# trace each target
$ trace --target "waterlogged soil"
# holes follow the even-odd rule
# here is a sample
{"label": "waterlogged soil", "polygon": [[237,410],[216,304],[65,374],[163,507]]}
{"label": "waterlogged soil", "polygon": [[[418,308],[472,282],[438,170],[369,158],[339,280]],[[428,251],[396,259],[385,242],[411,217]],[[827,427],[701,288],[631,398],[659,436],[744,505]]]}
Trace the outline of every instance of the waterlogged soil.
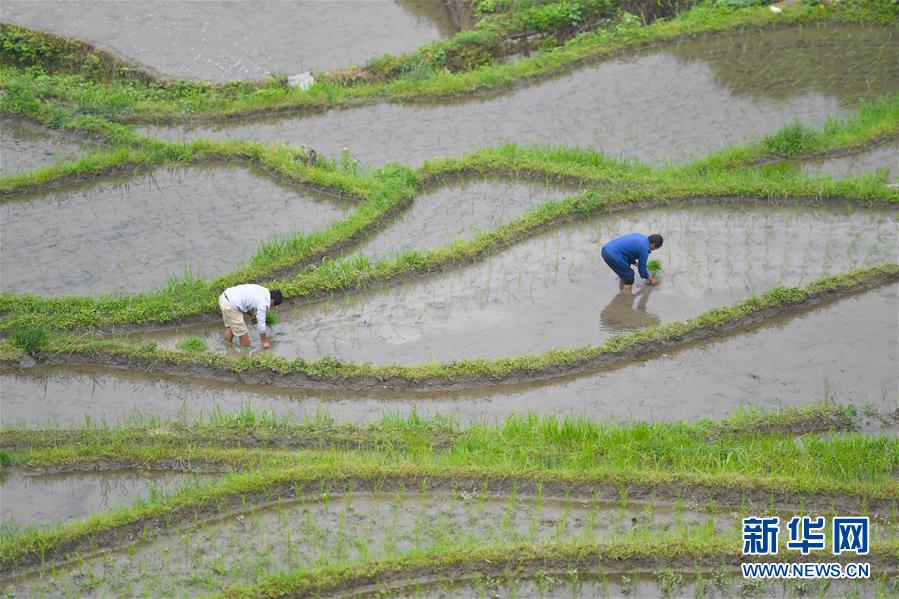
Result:
{"label": "waterlogged soil", "polygon": [[57,130],[48,129],[24,120],[5,117],[0,117],[0,177],[31,171],[74,159],[87,151],[86,144]]}
{"label": "waterlogged soil", "polygon": [[259,139],[309,145],[325,156],[339,157],[344,148],[364,164],[379,166],[391,160],[416,165],[431,158],[464,153],[509,142],[596,148],[609,155],[656,163],[689,161],[724,147],[744,143],[797,121],[810,126],[823,124],[829,116],[844,115],[866,97],[896,91],[899,78],[895,29],[852,26],[810,26],[772,31],[741,33],[686,41],[581,68],[572,73],[486,99],[477,98],[427,105],[380,104],[301,117],[285,116],[209,125],[143,128],[147,134],[171,140],[207,138]]}
{"label": "waterlogged soil", "polygon": [[478,493],[437,494],[411,489],[409,493],[397,492],[347,494],[308,498],[284,498],[274,505],[214,519],[198,526],[180,524],[152,541],[56,568],[55,572],[29,575],[7,581],[7,589],[26,595],[57,596],[88,591],[99,596],[165,595],[174,592],[195,595],[218,590],[230,584],[256,582],[276,572],[362,559],[375,559],[459,543],[489,544],[574,539],[602,541],[636,533],[678,536],[687,533],[703,535],[733,534],[736,540],[737,513],[708,513],[702,508],[675,505],[629,504],[625,507],[605,502],[528,497],[499,497]]}
{"label": "waterlogged soil", "polygon": [[[278,311],[278,324],[271,330],[272,353],[290,358],[315,359],[328,356],[354,362],[409,364],[470,358],[497,358],[600,343],[626,331],[696,315],[711,308],[725,306],[778,286],[802,286],[822,277],[871,264],[897,261],[897,213],[845,208],[780,207],[743,203],[739,204],[653,209],[603,215],[544,233],[471,265],[365,293],[334,297],[329,300]],[[647,286],[638,275],[633,294],[619,292],[618,279],[600,257],[600,249],[606,241],[631,231],[662,232],[666,243],[650,257],[662,261],[659,285]],[[215,351],[241,351],[224,345],[222,325],[207,325],[145,336],[173,349],[185,335],[199,335]],[[260,347],[254,327],[251,334],[255,349]]]}
{"label": "waterlogged soil", "polygon": [[885,597],[899,590],[887,574],[875,575],[866,580],[762,580],[744,579],[740,571],[731,568],[705,569],[697,576],[696,568],[683,570],[662,567],[652,572],[638,571],[601,574],[602,567],[587,568],[537,568],[534,575],[499,574],[495,576],[476,574],[460,582],[458,578],[439,580],[425,578],[414,583],[409,581],[395,585],[374,584],[336,595],[340,597],[409,599],[416,598],[441,599],[498,597],[570,599],[608,597],[658,597],[692,599],[696,597],[731,599],[735,597]]}
{"label": "waterlogged soil", "polygon": [[887,181],[891,183],[899,183],[899,145],[893,144],[887,144],[864,152],[848,156],[805,161],[802,165],[805,172],[812,176],[829,176],[835,178],[881,172],[885,172]]}
{"label": "waterlogged soil", "polygon": [[436,39],[454,34],[457,30],[444,3],[431,0],[402,0],[371,2],[355,0],[336,2],[296,1],[210,2],[171,1],[53,2],[10,0],[4,2],[3,17],[5,21],[91,41],[169,76],[224,81],[240,79],[263,80],[269,72],[292,74],[310,70],[318,71],[357,64],[386,53],[401,54]]}
{"label": "waterlogged soil", "polygon": [[251,258],[265,241],[324,228],[347,213],[352,203],[322,194],[283,185],[252,168],[211,165],[186,168],[162,168],[146,173],[105,177],[99,182],[28,195],[2,205],[3,292],[96,295],[117,290],[129,293],[162,287],[171,277],[219,275],[230,271]]}
{"label": "waterlogged soil", "polygon": [[209,476],[185,473],[131,470],[112,472],[74,472],[37,475],[16,471],[0,476],[0,522],[3,528],[11,530],[17,527],[46,526],[66,522],[110,509],[133,504],[136,499],[147,498],[173,491]]}
{"label": "waterlogged soil", "polygon": [[[200,421],[215,412],[234,413],[246,408],[302,420],[328,415],[339,422],[373,422],[388,414],[446,415],[465,423],[477,420],[499,421],[514,413],[532,412],[560,417],[581,415],[600,420],[651,420],[725,418],[747,404],[769,410],[785,407],[810,405],[827,398],[839,404],[854,404],[862,413],[867,405],[884,416],[896,412],[897,383],[895,366],[899,357],[899,286],[894,285],[839,301],[803,314],[772,320],[762,327],[614,368],[528,384],[451,392],[320,391],[206,382],[191,383],[177,378],[96,368],[66,369],[59,368],[10,371],[0,374],[3,397],[1,416],[6,425],[41,427],[49,423],[71,428],[84,422],[86,417],[111,423],[142,423],[151,415],[166,420]],[[863,430],[882,435],[896,429],[895,419],[866,419]]]}
{"label": "waterlogged soil", "polygon": [[454,240],[475,238],[481,232],[489,231],[548,201],[557,201],[578,191],[577,187],[548,183],[511,181],[493,177],[453,177],[441,183],[439,187],[416,197],[412,206],[353,249],[354,254],[368,256],[371,261],[379,261],[409,250],[423,251],[448,245]]}

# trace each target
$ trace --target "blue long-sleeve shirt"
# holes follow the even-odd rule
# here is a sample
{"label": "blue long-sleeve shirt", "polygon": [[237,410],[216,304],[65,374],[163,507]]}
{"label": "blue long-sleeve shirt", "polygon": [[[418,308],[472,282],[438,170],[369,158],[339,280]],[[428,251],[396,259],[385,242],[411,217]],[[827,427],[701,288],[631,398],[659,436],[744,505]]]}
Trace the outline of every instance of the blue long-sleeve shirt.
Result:
{"label": "blue long-sleeve shirt", "polygon": [[637,264],[640,276],[644,279],[649,279],[649,274],[647,268],[647,263],[650,251],[648,236],[637,233],[633,233],[618,237],[607,243],[603,247],[614,259],[628,265]]}

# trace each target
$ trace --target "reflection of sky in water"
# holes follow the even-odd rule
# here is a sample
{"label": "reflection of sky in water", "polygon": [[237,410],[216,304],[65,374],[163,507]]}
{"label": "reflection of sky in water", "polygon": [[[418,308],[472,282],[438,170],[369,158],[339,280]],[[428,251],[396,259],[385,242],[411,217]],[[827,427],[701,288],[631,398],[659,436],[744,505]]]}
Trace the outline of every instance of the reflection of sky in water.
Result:
{"label": "reflection of sky in water", "polygon": [[5,21],[93,41],[170,76],[226,81],[236,79],[264,79],[268,72],[292,74],[308,70],[316,71],[359,64],[385,53],[400,54],[455,32],[445,5],[424,0],[379,1],[342,0],[338,2],[254,0],[250,2],[190,1],[72,1],[60,2],[3,0],[3,17]]}
{"label": "reflection of sky in water", "polygon": [[[814,82],[792,86],[786,95],[777,84],[770,96],[763,85],[751,92],[721,84],[713,62],[703,59],[704,41],[679,44],[682,54],[666,49],[581,68],[570,74],[486,99],[476,98],[436,105],[382,104],[296,118],[284,117],[215,126],[150,128],[146,131],[169,139],[211,137],[275,140],[311,145],[324,155],[337,156],[344,146],[365,163],[379,166],[390,160],[416,164],[430,158],[463,153],[507,142],[594,147],[608,154],[657,163],[691,160],[721,148],[759,138],[797,120],[808,125],[823,125],[828,115],[844,115],[871,86],[858,83],[885,79],[893,90],[899,77],[894,59],[887,55],[874,56],[869,64],[851,65],[852,77],[838,51],[819,55],[825,69],[843,86],[838,96]],[[684,48],[697,43],[692,60],[683,59]],[[793,51],[786,47],[780,60],[789,61]],[[763,46],[768,33],[759,33]]]}

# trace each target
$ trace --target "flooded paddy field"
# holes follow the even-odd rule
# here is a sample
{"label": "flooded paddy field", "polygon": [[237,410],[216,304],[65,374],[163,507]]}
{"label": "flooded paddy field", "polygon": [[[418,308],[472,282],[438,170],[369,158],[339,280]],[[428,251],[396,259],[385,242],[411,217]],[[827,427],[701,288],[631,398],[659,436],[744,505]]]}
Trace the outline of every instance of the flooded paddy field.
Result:
{"label": "flooded paddy field", "polygon": [[31,473],[14,470],[0,475],[0,525],[9,530],[15,527],[48,526],[66,522],[111,509],[131,505],[138,499],[167,493],[198,481],[209,476],[183,472],[175,472],[132,470],[93,472]]}
{"label": "flooded paddy field", "polygon": [[21,119],[5,116],[0,116],[0,177],[23,173],[52,165],[56,163],[72,160],[90,151],[90,144],[56,130],[44,128],[34,123]]}
{"label": "flooded paddy field", "polygon": [[652,572],[642,571],[600,573],[604,568],[596,567],[592,573],[589,568],[538,568],[535,575],[474,575],[466,580],[426,578],[416,582],[409,580],[396,585],[368,585],[339,594],[343,598],[437,599],[497,597],[579,599],[606,597],[663,597],[670,599],[704,597],[708,599],[742,597],[797,597],[810,596],[871,598],[890,596],[897,588],[889,573],[866,580],[830,580],[826,581],[796,580],[748,580],[743,578],[739,569],[723,566],[716,569],[676,569],[661,567]]}
{"label": "flooded paddy field", "polygon": [[594,500],[520,496],[498,496],[475,492],[445,493],[412,489],[407,492],[328,494],[312,498],[283,497],[269,506],[214,516],[202,524],[175,524],[156,538],[96,556],[83,556],[74,564],[4,581],[7,589],[26,595],[58,596],[86,591],[99,595],[165,595],[177,591],[195,595],[240,582],[254,582],[266,575],[287,569],[386,557],[460,542],[485,543],[562,540],[600,541],[635,534],[654,533],[676,535],[688,528],[704,530],[708,535],[733,532],[739,514],[723,510],[711,514],[705,507],[657,503],[610,503]]}
{"label": "flooded paddy field", "polygon": [[[386,392],[318,391],[208,382],[189,382],[177,378],[99,368],[8,370],[0,375],[4,398],[0,416],[5,424],[31,427],[78,426],[88,419],[110,423],[139,422],[149,416],[167,420],[196,421],[217,412],[234,413],[246,408],[299,420],[315,418],[322,410],[338,422],[374,422],[389,414],[446,415],[464,424],[480,420],[499,421],[515,413],[531,412],[561,417],[581,414],[592,419],[618,421],[726,418],[743,406],[752,405],[771,410],[783,407],[811,405],[826,398],[887,414],[898,410],[895,363],[899,360],[899,286],[894,285],[849,298],[795,316],[778,319],[756,329],[685,347],[681,350],[603,370],[527,384],[458,391]],[[872,420],[865,429],[880,434],[894,425]]]}
{"label": "flooded paddy field", "polygon": [[[141,128],[144,133],[169,140],[223,138],[280,141],[311,146],[323,155],[338,157],[345,148],[365,165],[380,166],[391,160],[416,165],[430,158],[457,155],[507,142],[597,148],[605,154],[653,163],[681,162],[770,133],[796,121],[809,125],[822,125],[828,116],[840,116],[857,106],[860,99],[896,91],[899,72],[895,55],[896,33],[892,28],[845,26],[791,28],[690,40],[584,67],[569,74],[489,98],[472,98],[432,105],[381,104],[300,117],[284,116],[210,125]],[[803,76],[796,81],[777,74],[785,69],[792,73],[796,66]],[[635,104],[634,98],[648,99]]]}
{"label": "flooded paddy field", "polygon": [[242,79],[263,80],[269,72],[292,75],[304,71],[316,71],[359,64],[385,53],[400,54],[441,37],[450,36],[458,30],[446,5],[441,2],[421,0],[315,2],[311,0],[283,2],[267,0],[250,2],[130,1],[89,1],[55,2],[9,0],[4,2],[3,21],[91,41],[170,77],[222,81]]}
{"label": "flooded paddy field", "polygon": [[252,168],[216,164],[183,168],[166,167],[144,173],[105,177],[96,182],[45,192],[22,195],[0,206],[4,222],[17,225],[2,227],[3,292],[94,295],[119,291],[127,293],[159,288],[171,278],[190,272],[195,276],[212,276],[227,273],[253,256],[266,239],[318,230],[344,215],[352,206],[351,202],[309,190],[283,185]]}
{"label": "flooded paddy field", "polygon": [[847,156],[810,160],[802,162],[802,166],[805,172],[812,176],[827,176],[838,178],[882,171],[886,171],[888,183],[899,183],[899,146],[895,143],[889,143],[860,153]]}
{"label": "flooded paddy field", "polygon": [[354,254],[368,256],[371,261],[379,261],[409,250],[425,251],[444,246],[458,239],[470,239],[515,219],[531,209],[548,201],[557,201],[578,191],[577,187],[549,183],[517,181],[495,177],[451,177],[415,198],[412,206],[375,232],[361,244],[351,249]]}
{"label": "flooded paddy field", "polygon": [[[711,308],[725,306],[778,286],[800,286],[828,274],[837,274],[862,266],[896,259],[896,214],[889,211],[839,208],[781,207],[753,203],[653,209],[603,215],[556,229],[522,242],[476,264],[431,275],[370,292],[333,297],[329,300],[280,311],[271,335],[274,354],[312,359],[331,355],[347,361],[382,364],[448,361],[463,358],[496,358],[599,343],[625,331],[693,316]],[[638,276],[633,295],[619,294],[618,279],[599,256],[604,241],[631,231],[663,233],[665,245],[650,257],[662,260],[661,284],[649,288]],[[200,336],[213,350],[226,351],[220,325],[205,325],[172,332],[148,334],[144,336],[173,349],[186,336]]]}

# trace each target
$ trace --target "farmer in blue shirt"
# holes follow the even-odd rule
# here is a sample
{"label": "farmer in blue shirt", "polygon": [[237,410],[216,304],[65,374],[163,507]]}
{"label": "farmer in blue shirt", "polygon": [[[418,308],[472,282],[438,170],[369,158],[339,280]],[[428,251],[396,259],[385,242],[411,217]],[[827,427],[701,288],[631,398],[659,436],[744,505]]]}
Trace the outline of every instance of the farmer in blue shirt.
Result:
{"label": "farmer in blue shirt", "polygon": [[639,272],[642,278],[647,280],[650,285],[656,285],[656,278],[649,274],[647,268],[647,263],[650,252],[660,248],[664,242],[660,234],[653,234],[648,237],[638,233],[632,233],[614,239],[603,246],[601,254],[605,262],[619,277],[619,288],[625,291],[630,291],[634,281],[634,275],[631,265],[637,264]]}

